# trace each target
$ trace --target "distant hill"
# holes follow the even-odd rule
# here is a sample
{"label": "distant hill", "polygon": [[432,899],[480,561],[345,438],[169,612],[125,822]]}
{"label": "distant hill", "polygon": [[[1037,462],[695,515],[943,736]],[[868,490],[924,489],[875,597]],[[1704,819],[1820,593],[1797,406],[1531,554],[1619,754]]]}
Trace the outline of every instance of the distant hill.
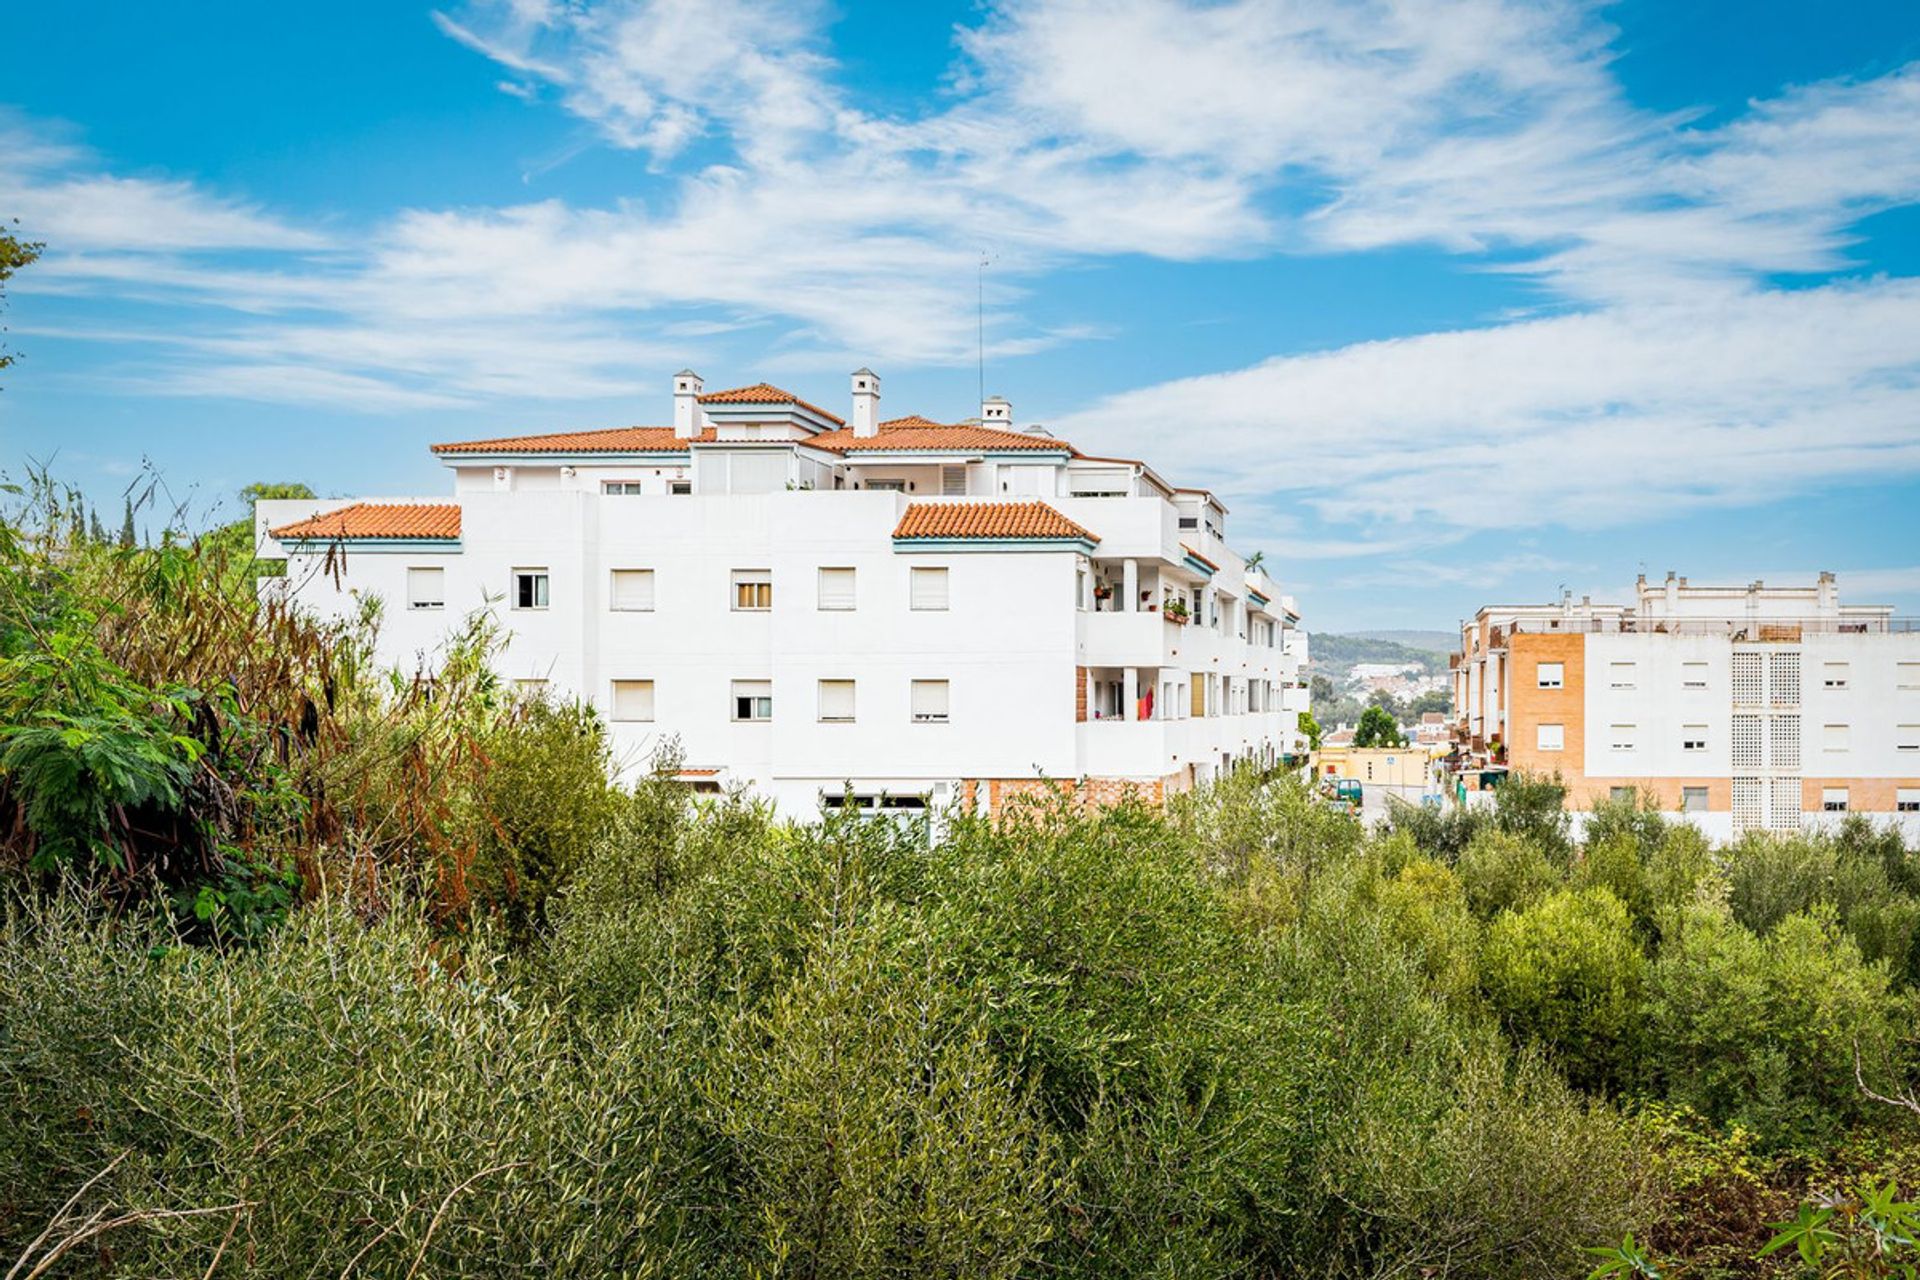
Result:
{"label": "distant hill", "polygon": [[1458,646],[1459,636],[1456,632],[1425,630],[1372,630],[1346,633],[1345,638],[1382,641],[1418,650],[1447,654]]}

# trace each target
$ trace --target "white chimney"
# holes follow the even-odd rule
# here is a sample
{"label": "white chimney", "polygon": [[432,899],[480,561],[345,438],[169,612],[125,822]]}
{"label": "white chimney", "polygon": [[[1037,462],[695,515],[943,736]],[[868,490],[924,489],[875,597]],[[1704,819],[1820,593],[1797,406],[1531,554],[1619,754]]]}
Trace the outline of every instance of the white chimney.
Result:
{"label": "white chimney", "polygon": [[690,369],[683,369],[674,377],[674,433],[677,438],[691,439],[698,434],[700,417],[697,400],[703,388],[703,379]]}
{"label": "white chimney", "polygon": [[1010,402],[1000,395],[985,398],[981,407],[981,421],[984,426],[1004,430],[1012,429],[1012,414]]}
{"label": "white chimney", "polygon": [[853,411],[852,416],[852,435],[857,438],[871,438],[878,434],[878,405],[880,397],[880,378],[869,369],[864,367],[851,374]]}
{"label": "white chimney", "polygon": [[1823,571],[1819,574],[1817,586],[1818,608],[1822,614],[1830,614],[1837,611],[1837,581],[1833,572]]}

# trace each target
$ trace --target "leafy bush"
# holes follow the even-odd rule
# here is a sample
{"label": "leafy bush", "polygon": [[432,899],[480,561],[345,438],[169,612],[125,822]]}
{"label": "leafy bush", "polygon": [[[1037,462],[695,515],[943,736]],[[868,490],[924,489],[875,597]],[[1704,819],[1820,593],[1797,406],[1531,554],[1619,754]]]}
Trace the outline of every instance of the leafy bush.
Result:
{"label": "leafy bush", "polygon": [[1866,1109],[1855,1082],[1855,1047],[1869,1070],[1884,1072],[1892,1050],[1897,1009],[1884,964],[1868,964],[1828,908],[1790,916],[1763,939],[1721,909],[1702,904],[1688,909],[1652,967],[1649,980],[1650,1059],[1666,1095],[1720,1124],[1740,1124],[1756,1133],[1765,1148],[1799,1147],[1830,1140]]}
{"label": "leafy bush", "polygon": [[1646,967],[1625,906],[1605,888],[1561,891],[1530,908],[1502,915],[1489,927],[1482,957],[1482,982],[1493,1007],[1518,1037],[1547,1047],[1575,1085],[1591,1089],[1613,1089],[1633,1078]]}
{"label": "leafy bush", "polygon": [[1461,855],[1456,869],[1467,899],[1475,914],[1488,920],[1503,912],[1521,910],[1531,906],[1561,886],[1564,878],[1549,862],[1539,845],[1523,836],[1499,830],[1485,830],[1474,837]]}

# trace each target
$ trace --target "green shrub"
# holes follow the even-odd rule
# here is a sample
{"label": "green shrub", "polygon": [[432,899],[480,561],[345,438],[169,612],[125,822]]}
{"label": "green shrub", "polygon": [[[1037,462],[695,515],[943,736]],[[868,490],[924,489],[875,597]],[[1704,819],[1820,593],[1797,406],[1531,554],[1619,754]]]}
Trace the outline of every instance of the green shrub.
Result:
{"label": "green shrub", "polygon": [[1477,982],[1476,955],[1481,934],[1458,877],[1441,862],[1418,856],[1372,890],[1372,898],[1381,913],[1390,937],[1415,961],[1432,991],[1450,1003],[1464,1005],[1475,995]]}
{"label": "green shrub", "polygon": [[1525,909],[1563,885],[1563,878],[1537,844],[1526,836],[1499,830],[1484,830],[1473,838],[1461,855],[1456,868],[1469,905],[1481,919],[1490,919],[1503,912]]}
{"label": "green shrub", "polygon": [[1828,908],[1787,917],[1764,939],[1711,904],[1686,909],[1677,929],[1666,938],[1649,978],[1650,1058],[1666,1096],[1721,1124],[1740,1124],[1755,1132],[1767,1149],[1800,1148],[1831,1139],[1866,1111],[1855,1081],[1855,1047],[1868,1070],[1882,1077],[1892,1052],[1897,1011],[1884,964],[1868,964]]}
{"label": "green shrub", "polygon": [[1558,773],[1546,777],[1516,772],[1495,789],[1495,821],[1501,830],[1526,838],[1542,850],[1556,866],[1564,868],[1570,861],[1573,848],[1571,837],[1571,816],[1565,807],[1567,788]]}
{"label": "green shrub", "polygon": [[1607,889],[1563,890],[1525,910],[1502,915],[1490,925],[1482,955],[1482,982],[1493,1007],[1517,1037],[1545,1048],[1577,1086],[1590,1089],[1614,1089],[1631,1079],[1635,1063],[1646,967],[1626,907]]}

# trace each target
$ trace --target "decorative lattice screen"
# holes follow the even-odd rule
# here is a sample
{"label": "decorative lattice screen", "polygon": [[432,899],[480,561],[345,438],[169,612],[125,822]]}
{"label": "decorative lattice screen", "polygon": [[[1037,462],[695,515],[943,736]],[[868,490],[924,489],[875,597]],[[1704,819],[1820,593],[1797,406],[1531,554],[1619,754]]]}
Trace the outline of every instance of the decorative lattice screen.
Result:
{"label": "decorative lattice screen", "polygon": [[1769,654],[1769,693],[1772,704],[1776,706],[1799,706],[1801,702],[1801,655],[1799,651],[1785,651]]}
{"label": "decorative lattice screen", "polygon": [[1732,815],[1735,834],[1764,826],[1763,796],[1762,781],[1756,777],[1734,777],[1732,781]]}
{"label": "decorative lattice screen", "polygon": [[1763,656],[1757,652],[1737,652],[1732,655],[1732,690],[1734,703],[1740,705],[1760,705],[1764,699],[1763,686]]}
{"label": "decorative lattice screen", "polygon": [[1731,730],[1731,758],[1733,768],[1757,770],[1763,767],[1761,720],[1758,715],[1733,715]]}
{"label": "decorative lattice screen", "polygon": [[1778,831],[1795,831],[1801,828],[1801,780],[1797,777],[1774,777],[1770,783],[1770,801],[1769,828]]}
{"label": "decorative lattice screen", "polygon": [[1770,724],[1770,764],[1773,769],[1798,772],[1801,767],[1801,717],[1797,714],[1781,714],[1773,717]]}

